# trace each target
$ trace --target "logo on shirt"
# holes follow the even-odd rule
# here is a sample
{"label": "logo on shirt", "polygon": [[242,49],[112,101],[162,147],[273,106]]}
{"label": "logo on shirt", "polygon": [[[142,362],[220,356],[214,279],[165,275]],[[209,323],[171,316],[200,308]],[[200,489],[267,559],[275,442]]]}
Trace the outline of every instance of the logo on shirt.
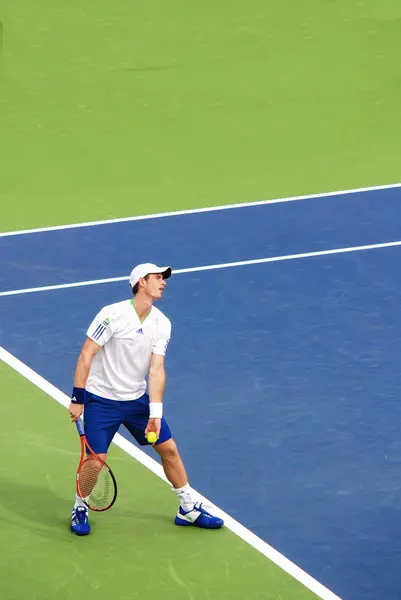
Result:
{"label": "logo on shirt", "polygon": [[93,340],[97,340],[101,337],[104,332],[106,328],[110,323],[110,319],[106,318],[102,323],[98,325],[94,332],[92,336]]}
{"label": "logo on shirt", "polygon": [[136,333],[140,334],[144,334],[143,329],[141,328],[137,330]]}

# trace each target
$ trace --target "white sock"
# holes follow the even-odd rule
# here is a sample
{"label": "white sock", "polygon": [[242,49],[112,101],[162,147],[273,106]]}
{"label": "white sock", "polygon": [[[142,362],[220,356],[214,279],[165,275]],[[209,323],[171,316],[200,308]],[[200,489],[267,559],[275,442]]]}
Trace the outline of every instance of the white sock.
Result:
{"label": "white sock", "polygon": [[74,506],[74,508],[77,508],[78,506],[82,506],[84,507],[85,505],[81,498],[76,494],[76,498]]}
{"label": "white sock", "polygon": [[195,501],[193,498],[193,494],[189,483],[181,488],[173,488],[179,500],[181,506],[185,512],[189,511],[194,507]]}

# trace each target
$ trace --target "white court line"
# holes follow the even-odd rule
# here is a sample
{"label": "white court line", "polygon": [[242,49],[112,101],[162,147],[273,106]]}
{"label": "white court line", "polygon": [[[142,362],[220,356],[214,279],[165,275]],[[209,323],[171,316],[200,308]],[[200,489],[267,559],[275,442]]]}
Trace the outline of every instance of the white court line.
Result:
{"label": "white court line", "polygon": [[[297,580],[323,600],[341,600],[340,598],[264,541],[209,501],[199,493],[195,491],[200,500],[210,505],[217,515],[224,519],[226,527],[277,565]],[[69,405],[70,401],[69,397],[14,356],[0,346],[0,359],[36,386],[65,407]],[[163,480],[168,483],[161,465],[117,432],[113,440],[115,444]]]}
{"label": "white court line", "polygon": [[5,237],[28,234],[52,231],[78,228],[110,224],[175,216],[234,209],[245,208],[264,205],[328,197],[392,189],[401,187],[401,183],[390,184],[353,189],[319,193],[307,195],[287,197],[275,199],[209,207],[144,215],[104,220],[63,225],[53,226],[31,229],[12,231],[0,233],[0,237]]}
{"label": "white court line", "polygon": [[[235,267],[259,264],[276,262],[331,255],[345,253],[392,247],[401,246],[401,241],[395,241],[391,242],[387,242],[367,245],[326,250],[288,255],[279,256],[241,261],[195,267],[173,270],[174,275],[178,274],[214,270]],[[118,277],[85,281],[63,284],[31,288],[20,289],[0,292],[0,297],[62,289],[87,286],[124,281],[128,282],[128,275]]]}

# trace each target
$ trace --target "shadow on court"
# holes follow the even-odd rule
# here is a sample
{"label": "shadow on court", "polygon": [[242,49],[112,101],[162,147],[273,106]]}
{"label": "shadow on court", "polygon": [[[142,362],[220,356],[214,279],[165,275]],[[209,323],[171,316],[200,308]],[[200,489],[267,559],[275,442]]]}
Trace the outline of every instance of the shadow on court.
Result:
{"label": "shadow on court", "polygon": [[[52,529],[68,530],[69,519],[73,505],[73,497],[66,499],[57,494],[44,482],[43,486],[38,486],[9,479],[2,477],[0,481],[0,506],[19,517]],[[112,519],[124,532],[126,525],[137,523],[141,530],[140,524],[145,522],[152,523],[158,522],[170,526],[172,522],[174,515],[170,513],[143,511],[122,508],[118,509],[118,497],[115,505],[107,514],[108,519]],[[96,525],[92,518],[96,515],[90,511],[92,525]]]}
{"label": "shadow on court", "polygon": [[43,486],[36,486],[29,483],[3,478],[0,479],[0,505],[12,513],[27,520],[38,523],[47,527],[56,528],[65,527],[72,508],[72,500],[63,498],[58,495],[43,482]]}

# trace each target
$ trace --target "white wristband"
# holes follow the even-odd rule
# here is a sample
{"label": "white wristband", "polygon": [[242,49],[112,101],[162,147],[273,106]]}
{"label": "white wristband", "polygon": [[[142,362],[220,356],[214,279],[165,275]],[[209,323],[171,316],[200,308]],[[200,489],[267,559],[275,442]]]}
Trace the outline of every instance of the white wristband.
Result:
{"label": "white wristband", "polygon": [[149,403],[150,411],[149,418],[157,418],[161,419],[163,414],[163,404],[160,402],[151,402]]}

